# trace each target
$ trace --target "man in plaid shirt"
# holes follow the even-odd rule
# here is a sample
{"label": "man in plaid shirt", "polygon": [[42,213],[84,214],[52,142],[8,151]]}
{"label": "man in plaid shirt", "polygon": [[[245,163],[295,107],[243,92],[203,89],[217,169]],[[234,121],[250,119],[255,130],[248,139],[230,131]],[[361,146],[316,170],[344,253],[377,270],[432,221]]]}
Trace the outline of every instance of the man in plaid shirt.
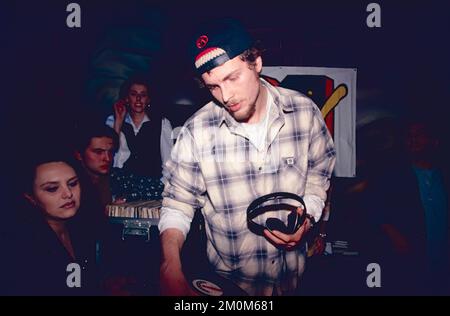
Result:
{"label": "man in plaid shirt", "polygon": [[[186,295],[194,294],[182,271],[180,253],[196,209],[201,209],[205,220],[208,259],[218,274],[232,281],[250,295],[278,295],[294,293],[305,265],[304,237],[314,222],[320,219],[335,160],[335,151],[333,142],[317,106],[308,98],[297,92],[273,86],[258,76],[262,69],[261,51],[254,47],[250,35],[236,20],[224,19],[203,25],[192,44],[192,56],[198,73],[214,98],[186,122],[178,138],[166,167],[168,175],[165,179],[164,199],[159,226],[162,247],[161,280],[161,295]],[[250,231],[247,225],[247,209],[252,200],[272,192],[290,192],[303,197],[308,215],[303,225],[291,235],[275,230],[267,230],[260,236]],[[271,212],[271,216],[286,221],[286,215],[281,212]],[[261,214],[259,221],[263,221],[269,214]]]}

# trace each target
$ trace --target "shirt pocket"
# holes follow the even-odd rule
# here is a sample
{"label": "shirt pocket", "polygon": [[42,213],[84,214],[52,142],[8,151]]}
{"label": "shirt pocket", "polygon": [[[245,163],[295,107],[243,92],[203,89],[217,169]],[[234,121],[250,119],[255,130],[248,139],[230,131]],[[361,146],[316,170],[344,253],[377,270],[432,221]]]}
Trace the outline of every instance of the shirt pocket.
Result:
{"label": "shirt pocket", "polygon": [[282,156],[280,160],[279,171],[279,185],[280,191],[294,193],[302,196],[305,188],[306,178],[307,162],[305,163],[302,158],[294,155],[290,156]]}

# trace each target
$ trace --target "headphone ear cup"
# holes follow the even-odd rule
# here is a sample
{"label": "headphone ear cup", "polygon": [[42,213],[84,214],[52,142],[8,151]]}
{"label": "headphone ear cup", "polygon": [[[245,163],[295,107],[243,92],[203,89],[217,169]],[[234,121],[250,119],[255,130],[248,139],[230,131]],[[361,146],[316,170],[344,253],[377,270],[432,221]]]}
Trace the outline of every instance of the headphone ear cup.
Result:
{"label": "headphone ear cup", "polygon": [[283,233],[289,234],[289,232],[288,228],[280,219],[274,218],[268,218],[266,221],[266,227],[271,231],[275,230],[279,231]]}
{"label": "headphone ear cup", "polygon": [[306,212],[305,212],[301,215],[295,210],[296,211],[292,211],[288,216],[288,228],[292,235],[293,234],[303,225],[303,224],[306,218]]}
{"label": "headphone ear cup", "polygon": [[288,215],[287,220],[287,229],[290,234],[294,233],[295,231],[295,227],[298,220],[298,215],[296,211],[293,211]]}

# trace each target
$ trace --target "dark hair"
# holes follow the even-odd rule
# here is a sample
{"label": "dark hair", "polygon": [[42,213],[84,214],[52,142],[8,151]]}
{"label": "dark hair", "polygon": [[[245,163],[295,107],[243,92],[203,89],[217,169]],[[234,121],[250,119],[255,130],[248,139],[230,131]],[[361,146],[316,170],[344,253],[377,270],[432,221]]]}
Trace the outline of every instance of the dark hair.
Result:
{"label": "dark hair", "polygon": [[[52,141],[48,143],[45,139],[24,160],[16,180],[18,182],[16,185],[18,190],[14,200],[16,212],[12,216],[25,231],[25,236],[33,236],[31,237],[43,236],[48,229],[49,225],[42,211],[35,203],[30,203],[29,199],[24,196],[26,194],[35,198],[34,185],[37,174],[37,168],[43,164],[52,163],[63,163],[72,168],[76,175],[79,176],[77,169],[77,163],[70,150],[69,147],[58,147],[58,144]],[[82,227],[84,236],[90,231],[90,227],[85,225]],[[70,223],[76,223],[70,217]],[[79,208],[76,214],[81,214]],[[81,201],[80,208],[82,203]]]}
{"label": "dark hair", "polygon": [[55,162],[63,162],[73,168],[76,173],[77,169],[77,164],[75,159],[69,149],[70,148],[60,148],[43,145],[37,148],[28,156],[26,161],[22,161],[21,168],[19,172],[19,183],[18,183],[20,191],[19,193],[26,193],[33,194],[33,186],[36,174],[37,167],[43,164]]}
{"label": "dark hair", "polygon": [[92,123],[84,125],[77,126],[74,145],[75,149],[82,154],[86,150],[90,144],[92,138],[99,137],[106,137],[112,139],[115,152],[119,146],[119,138],[115,130],[106,125],[102,124],[99,121],[98,124]]}
{"label": "dark hair", "polygon": [[240,59],[248,63],[249,65],[254,66],[258,57],[262,56],[262,54],[264,50],[260,47],[258,43],[257,42],[254,46],[246,50],[242,53],[239,55]]}
{"label": "dark hair", "polygon": [[119,96],[121,99],[127,97],[130,89],[133,84],[135,84],[144,85],[147,89],[148,93],[150,96],[153,94],[151,81],[149,77],[145,74],[141,73],[136,73],[134,74],[133,74],[122,84],[120,89]]}
{"label": "dark hair", "polygon": [[[163,108],[159,105],[163,103],[161,103],[161,99],[154,93],[155,89],[156,82],[150,79],[148,75],[141,73],[135,73],[128,78],[121,86],[119,94],[119,98],[123,99],[127,97],[131,87],[134,84],[144,85],[147,89],[147,92],[151,99],[151,106],[149,107],[145,106],[145,111],[148,116],[157,117],[163,116],[162,115]],[[127,112],[129,109],[127,106]]]}

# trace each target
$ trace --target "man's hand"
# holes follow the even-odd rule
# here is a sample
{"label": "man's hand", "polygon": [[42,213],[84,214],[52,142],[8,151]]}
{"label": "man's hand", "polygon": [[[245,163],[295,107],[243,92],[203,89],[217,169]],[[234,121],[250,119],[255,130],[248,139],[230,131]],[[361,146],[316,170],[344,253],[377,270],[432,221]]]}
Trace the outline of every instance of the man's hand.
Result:
{"label": "man's hand", "polygon": [[167,296],[198,296],[198,294],[191,288],[182,271],[179,269],[173,267],[172,268],[170,264],[163,262],[160,269],[160,295]]}
{"label": "man's hand", "polygon": [[[286,250],[291,250],[299,245],[305,233],[309,231],[312,226],[309,219],[307,217],[304,222],[300,228],[293,234],[284,234],[279,231],[273,230],[272,232],[267,229],[264,230],[264,236],[273,244],[278,248],[282,248]],[[303,209],[298,206],[297,211],[301,216]]]}

